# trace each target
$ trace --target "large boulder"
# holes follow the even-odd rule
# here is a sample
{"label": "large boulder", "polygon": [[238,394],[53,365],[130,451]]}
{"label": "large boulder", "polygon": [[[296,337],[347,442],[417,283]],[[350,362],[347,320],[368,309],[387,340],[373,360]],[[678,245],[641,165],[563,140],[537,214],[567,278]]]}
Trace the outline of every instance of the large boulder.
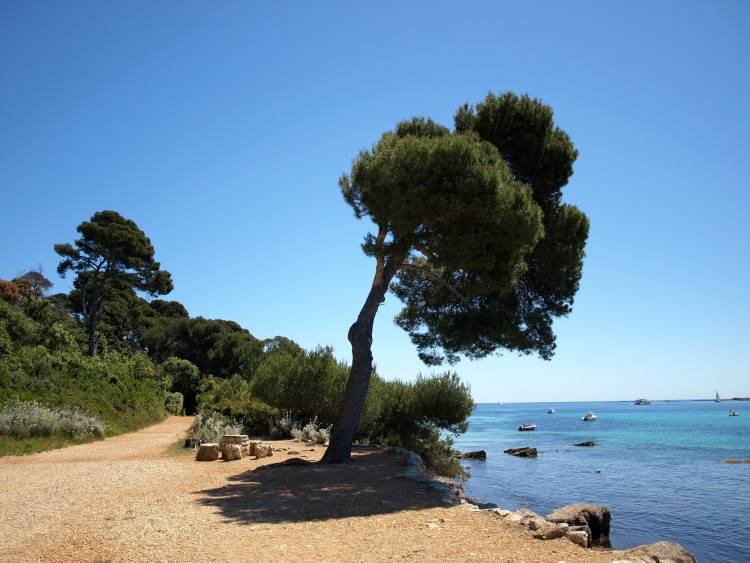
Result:
{"label": "large boulder", "polygon": [[603,546],[608,546],[611,520],[611,510],[606,506],[599,506],[587,504],[572,504],[557,509],[545,518],[552,523],[566,523],[572,526],[588,526],[591,532],[590,536],[592,545]]}
{"label": "large boulder", "polygon": [[555,524],[547,521],[540,517],[530,519],[527,525],[534,538],[542,540],[550,540],[560,538],[566,535],[568,524]]}
{"label": "large boulder", "polygon": [[586,548],[590,547],[590,535],[586,531],[580,530],[568,530],[565,535],[572,542],[582,547]]}
{"label": "large boulder", "polygon": [[624,551],[622,557],[614,563],[696,563],[697,559],[688,551],[678,544],[671,542],[659,542],[640,546]]}
{"label": "large boulder", "polygon": [[239,460],[243,458],[244,452],[243,448],[241,444],[225,444],[222,449],[222,456],[225,461]]}
{"label": "large boulder", "polygon": [[220,448],[219,444],[215,443],[205,443],[200,445],[196,455],[196,461],[215,461],[219,458]]}
{"label": "large boulder", "polygon": [[540,519],[539,515],[528,509],[520,508],[506,516],[506,520],[520,524],[526,527],[530,521],[534,519]]}
{"label": "large boulder", "polygon": [[254,446],[254,455],[258,458],[268,457],[273,455],[273,451],[271,445],[262,443],[256,443]]}
{"label": "large boulder", "polygon": [[239,445],[242,449],[243,456],[248,455],[252,455],[252,447],[248,436],[246,435],[236,434],[238,435],[225,435],[221,437],[219,444],[223,453],[228,445]]}

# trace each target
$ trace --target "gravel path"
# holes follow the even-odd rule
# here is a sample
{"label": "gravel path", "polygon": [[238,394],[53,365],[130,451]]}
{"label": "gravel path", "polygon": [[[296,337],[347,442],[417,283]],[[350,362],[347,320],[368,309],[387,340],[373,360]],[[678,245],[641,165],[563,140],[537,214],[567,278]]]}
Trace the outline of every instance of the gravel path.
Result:
{"label": "gravel path", "polygon": [[433,489],[403,478],[404,457],[378,450],[357,451],[354,463],[332,466],[278,464],[293,457],[315,462],[325,449],[292,442],[273,442],[274,457],[261,459],[247,458],[232,462],[196,462],[192,454],[167,449],[183,437],[193,418],[170,417],[166,421],[141,431],[93,443],[28,456],[0,458],[0,533],[0,561],[123,561],[470,561],[609,562],[617,555],[584,550],[563,539],[546,542],[532,539],[525,528],[510,524],[487,512],[470,511],[466,505],[445,506]]}

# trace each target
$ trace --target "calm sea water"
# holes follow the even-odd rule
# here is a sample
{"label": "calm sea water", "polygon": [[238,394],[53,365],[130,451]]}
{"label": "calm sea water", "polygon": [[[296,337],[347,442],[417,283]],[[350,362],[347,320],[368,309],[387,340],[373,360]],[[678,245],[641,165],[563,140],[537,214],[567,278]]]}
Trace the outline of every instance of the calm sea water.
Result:
{"label": "calm sea water", "polygon": [[[750,459],[750,402],[730,401],[654,401],[649,405],[636,406],[631,402],[478,404],[471,418],[469,431],[455,440],[459,451],[486,450],[488,461],[467,463],[471,476],[465,485],[466,496],[511,510],[524,507],[544,516],[561,506],[578,502],[609,506],[612,511],[611,543],[618,549],[659,541],[677,541],[703,562],[750,562],[750,463],[733,464],[721,463],[722,459]],[[506,449],[527,446],[540,450],[538,458],[518,458],[502,453]],[[516,427],[524,423],[537,423],[536,431],[519,432]],[[599,418],[592,422],[581,421],[587,411],[594,411]],[[571,447],[582,441],[595,441],[596,447]],[[740,412],[740,416],[728,417],[729,408]],[[546,414],[551,407],[556,413]]]}

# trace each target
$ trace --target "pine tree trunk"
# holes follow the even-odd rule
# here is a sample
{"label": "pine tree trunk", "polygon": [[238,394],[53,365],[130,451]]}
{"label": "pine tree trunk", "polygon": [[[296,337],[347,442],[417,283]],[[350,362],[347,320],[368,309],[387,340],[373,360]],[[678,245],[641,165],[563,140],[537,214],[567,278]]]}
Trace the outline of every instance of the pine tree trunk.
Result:
{"label": "pine tree trunk", "polygon": [[91,316],[87,324],[88,334],[88,355],[92,357],[96,354],[95,328],[95,316]]}
{"label": "pine tree trunk", "polygon": [[389,285],[398,268],[400,261],[391,259],[384,267],[382,260],[378,260],[378,265],[372,287],[355,323],[350,327],[348,338],[352,346],[352,367],[345,391],[341,411],[332,431],[328,447],[321,461],[323,463],[343,463],[351,460],[351,451],[369,387],[372,371],[372,336],[375,317],[379,306],[383,301]]}

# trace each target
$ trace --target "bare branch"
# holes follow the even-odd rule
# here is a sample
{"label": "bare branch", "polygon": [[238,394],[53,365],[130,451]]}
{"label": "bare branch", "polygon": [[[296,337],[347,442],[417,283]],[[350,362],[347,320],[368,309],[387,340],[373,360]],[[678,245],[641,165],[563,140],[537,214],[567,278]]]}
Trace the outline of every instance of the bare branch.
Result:
{"label": "bare branch", "polygon": [[435,255],[426,248],[420,245],[418,245],[414,248],[418,251],[424,256],[429,259],[434,259]]}

